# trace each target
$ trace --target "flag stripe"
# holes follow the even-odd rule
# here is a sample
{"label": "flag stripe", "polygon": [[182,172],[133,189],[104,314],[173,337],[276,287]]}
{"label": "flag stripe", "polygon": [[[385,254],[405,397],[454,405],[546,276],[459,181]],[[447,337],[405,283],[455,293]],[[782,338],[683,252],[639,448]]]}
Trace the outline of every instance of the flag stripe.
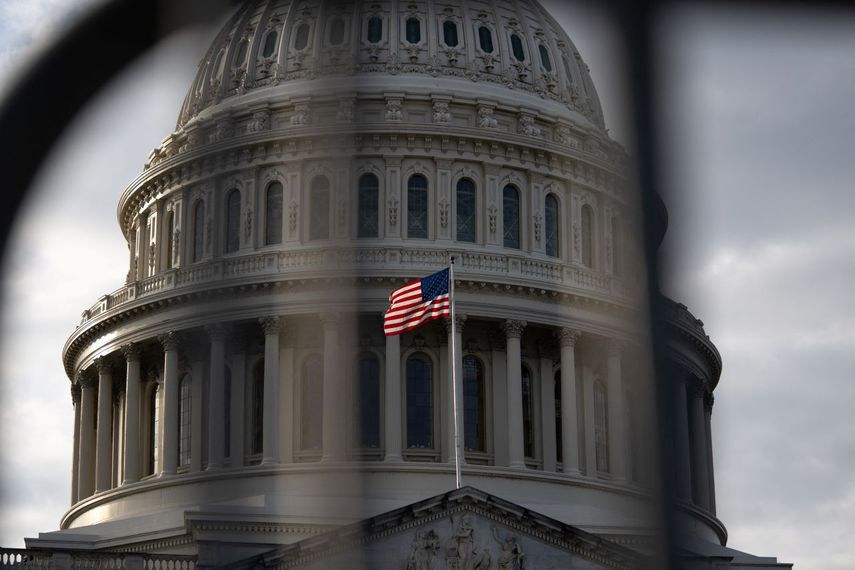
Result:
{"label": "flag stripe", "polygon": [[443,270],[423,278],[411,281],[392,292],[389,297],[390,307],[384,315],[384,331],[387,336],[399,334],[418,327],[431,320],[450,315],[450,303],[448,281],[448,270]]}

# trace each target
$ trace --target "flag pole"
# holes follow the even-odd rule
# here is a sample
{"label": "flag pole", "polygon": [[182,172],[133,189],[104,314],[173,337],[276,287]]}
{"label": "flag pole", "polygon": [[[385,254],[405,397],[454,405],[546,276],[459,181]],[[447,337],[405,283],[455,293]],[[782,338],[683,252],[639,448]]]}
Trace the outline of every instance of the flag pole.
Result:
{"label": "flag pole", "polygon": [[461,487],[460,442],[459,423],[459,410],[456,361],[457,361],[455,309],[454,280],[454,256],[451,255],[449,269],[449,291],[451,314],[451,356],[450,360],[451,364],[452,389],[453,395],[454,440],[455,481],[457,490]]}

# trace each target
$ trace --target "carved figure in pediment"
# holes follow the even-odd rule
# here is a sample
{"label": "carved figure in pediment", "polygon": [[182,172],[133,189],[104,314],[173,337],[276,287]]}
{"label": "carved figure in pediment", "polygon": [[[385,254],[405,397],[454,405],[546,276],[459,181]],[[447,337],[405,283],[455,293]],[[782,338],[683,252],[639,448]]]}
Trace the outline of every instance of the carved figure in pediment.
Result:
{"label": "carved figure in pediment", "polygon": [[429,570],[433,568],[433,561],[437,551],[439,550],[439,538],[436,532],[432,528],[425,531],[417,531],[416,535],[411,546],[411,551],[406,566],[406,570]]}
{"label": "carved figure in pediment", "polygon": [[463,516],[455,526],[453,534],[446,544],[446,570],[487,570],[491,569],[492,558],[489,551],[484,550],[480,552],[475,550],[475,532],[470,516]]}
{"label": "carved figure in pediment", "polygon": [[505,536],[501,536],[497,527],[491,527],[493,538],[500,544],[500,552],[498,560],[498,566],[499,570],[524,570],[524,556],[515,534],[508,532]]}

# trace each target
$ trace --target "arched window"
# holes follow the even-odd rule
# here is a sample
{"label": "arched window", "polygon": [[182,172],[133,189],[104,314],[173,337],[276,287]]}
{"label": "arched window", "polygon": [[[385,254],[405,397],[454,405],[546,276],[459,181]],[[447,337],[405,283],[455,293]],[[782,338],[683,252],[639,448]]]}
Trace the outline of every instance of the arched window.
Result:
{"label": "arched window", "polygon": [[581,210],[581,242],[582,262],[587,267],[593,267],[593,209],[588,205],[584,205]]}
{"label": "arched window", "polygon": [[382,42],[383,30],[383,22],[381,18],[376,16],[368,19],[366,38],[368,42],[374,44]]}
{"label": "arched window", "polygon": [[557,257],[559,254],[559,217],[558,202],[554,195],[548,194],[545,199],[545,251],[548,256]]}
{"label": "arched window", "polygon": [[180,382],[179,389],[180,394],[179,407],[179,446],[178,450],[179,458],[179,465],[188,465],[190,461],[191,449],[191,397],[192,381],[190,375],[184,375]]}
{"label": "arched window", "polygon": [[283,188],[281,183],[277,182],[273,182],[267,187],[265,209],[265,245],[270,245],[282,243],[283,192]]}
{"label": "arched window", "polygon": [[514,186],[508,185],[503,188],[503,243],[505,247],[520,249],[520,203],[519,192]]}
{"label": "arched window", "polygon": [[551,60],[548,49],[543,44],[539,44],[539,51],[541,62],[542,67],[548,72],[552,72],[552,65]]}
{"label": "arched window", "polygon": [[224,458],[231,458],[231,396],[232,378],[230,366],[226,366],[224,370],[224,383],[223,387],[224,391],[223,429],[224,435]]}
{"label": "arched window", "polygon": [[485,416],[485,386],[483,366],[480,360],[472,355],[468,355],[463,358],[462,364],[463,368],[463,412],[464,434],[464,450],[469,451],[486,451]]}
{"label": "arched window", "polygon": [[168,212],[165,226],[166,234],[166,249],[165,253],[166,261],[166,269],[172,269],[174,264],[173,254],[174,244],[174,237],[175,225],[174,212]]}
{"label": "arched window", "polygon": [[310,233],[309,240],[329,239],[330,219],[330,190],[329,181],[326,176],[317,176],[312,181],[310,187]]}
{"label": "arched window", "polygon": [[344,43],[345,31],[345,23],[343,19],[339,18],[335,18],[330,21],[329,42],[331,46],[338,46]]}
{"label": "arched window", "polygon": [[193,243],[192,260],[195,262],[201,260],[204,252],[204,234],[205,206],[203,200],[198,200],[195,205],[193,211]]}
{"label": "arched window", "polygon": [[357,367],[357,382],[354,388],[354,417],[356,424],[354,432],[356,447],[366,449],[378,449],[380,445],[380,395],[379,360],[375,354],[365,353],[359,356]]}
{"label": "arched window", "polygon": [[597,470],[601,472],[609,472],[609,466],[608,453],[607,408],[606,391],[602,382],[598,380],[594,383],[593,397],[594,395],[594,434],[595,444],[596,466]]}
{"label": "arched window", "polygon": [[235,53],[235,56],[233,62],[234,67],[241,67],[246,60],[249,42],[246,38],[242,38],[239,43],[238,48]]}
{"label": "arched window", "polygon": [[265,38],[262,50],[262,55],[264,58],[268,58],[274,55],[278,38],[278,33],[274,30],[270,30],[265,37]]}
{"label": "arched window", "polygon": [[227,196],[226,205],[226,225],[225,246],[224,248],[226,253],[231,253],[237,251],[240,246],[240,237],[241,199],[240,192],[236,189],[230,191]]}
{"label": "arched window", "polygon": [[525,62],[525,54],[522,42],[520,38],[517,34],[511,34],[510,38],[511,42],[512,52],[515,59],[520,62]]}
{"label": "arched window", "polygon": [[323,358],[319,355],[315,354],[308,357],[304,363],[303,370],[303,380],[301,394],[301,450],[321,450],[323,443],[323,383],[324,379]]}
{"label": "arched window", "polygon": [[456,215],[457,222],[456,235],[458,241],[475,242],[477,234],[476,219],[476,193],[474,181],[465,178],[458,181],[456,189],[456,206],[457,210]]}
{"label": "arched window", "polygon": [[406,41],[411,44],[419,43],[421,39],[421,21],[417,18],[411,17],[406,20],[405,29],[405,33]]}
{"label": "arched window", "polygon": [[532,376],[527,366],[523,365],[521,372],[521,378],[523,417],[523,425],[524,453],[525,457],[534,457],[535,450],[534,437],[534,418],[533,397],[534,399]]}
{"label": "arched window", "polygon": [[443,39],[446,46],[451,47],[457,47],[459,43],[458,34],[458,28],[456,22],[449,20],[445,20],[443,23]]}
{"label": "arched window", "polygon": [[295,33],[294,48],[297,51],[303,50],[308,46],[309,40],[309,35],[310,29],[309,25],[304,23],[298,26]]}
{"label": "arched window", "polygon": [[249,433],[250,441],[249,449],[251,455],[261,454],[263,451],[263,424],[264,402],[264,359],[262,358],[257,362],[253,368],[250,399],[250,428]]}
{"label": "arched window", "polygon": [[481,50],[486,53],[494,53],[494,46],[492,32],[488,27],[484,26],[480,26],[478,30],[479,44]]}
{"label": "arched window", "polygon": [[362,238],[372,237],[376,238],[379,234],[379,182],[377,177],[373,174],[364,174],[358,179],[357,212],[357,237]]}
{"label": "arched window", "polygon": [[159,387],[156,383],[150,391],[148,406],[149,417],[148,418],[149,437],[148,456],[148,474],[156,474],[159,470],[159,443],[160,427],[159,416],[160,410]]}
{"label": "arched window", "polygon": [[415,353],[407,359],[406,368],[406,378],[407,448],[430,449],[434,448],[433,439],[433,388],[432,363],[429,357],[422,353]]}
{"label": "arched window", "polygon": [[554,391],[555,413],[555,423],[556,445],[556,458],[558,462],[563,462],[562,417],[562,400],[561,383],[560,370],[554,374]]}
{"label": "arched window", "polygon": [[422,238],[426,239],[428,236],[428,185],[427,180],[422,174],[416,174],[411,176],[408,182],[407,207],[407,237],[412,238]]}
{"label": "arched window", "polygon": [[622,255],[622,230],[619,219],[617,217],[613,216],[611,220],[612,232],[612,255],[613,273],[616,277],[621,275]]}

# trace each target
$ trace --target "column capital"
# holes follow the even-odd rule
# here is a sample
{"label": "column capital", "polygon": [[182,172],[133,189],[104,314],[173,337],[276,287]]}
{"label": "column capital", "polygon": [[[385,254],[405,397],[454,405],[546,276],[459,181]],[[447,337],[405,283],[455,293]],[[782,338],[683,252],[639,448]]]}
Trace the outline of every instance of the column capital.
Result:
{"label": "column capital", "polygon": [[563,327],[556,331],[555,330],[555,335],[558,339],[561,347],[564,348],[568,347],[571,348],[575,347],[578,340],[581,336],[581,334],[578,330],[567,327]]}
{"label": "column capital", "polygon": [[97,376],[93,374],[81,371],[77,373],[76,379],[76,383],[83,389],[94,388],[97,384]]}
{"label": "column capital", "polygon": [[164,351],[174,351],[178,350],[180,343],[180,338],[178,333],[174,331],[170,331],[164,334],[158,335],[158,340],[161,344]]}
{"label": "column capital", "polygon": [[212,342],[224,342],[229,337],[231,330],[229,326],[219,323],[205,325],[204,329]]}
{"label": "column capital", "polygon": [[610,338],[607,342],[607,353],[609,357],[620,357],[627,347],[628,343],[624,340],[620,339]]}
{"label": "column capital", "polygon": [[99,375],[104,374],[112,374],[112,364],[109,359],[105,356],[99,356],[92,362],[97,370]]}
{"label": "column capital", "polygon": [[693,381],[688,381],[686,384],[687,392],[691,398],[697,398],[701,399],[705,398],[707,392],[706,387],[704,382],[697,379]]}
{"label": "column capital", "polygon": [[[463,314],[456,314],[454,318],[454,330],[458,333],[462,333],[467,319],[467,315]],[[446,335],[451,331],[452,325],[450,316],[442,319],[442,325]]]}
{"label": "column capital", "polygon": [[337,328],[340,321],[340,314],[333,312],[324,312],[319,314],[320,319],[323,327],[325,331],[330,330],[334,330]]}
{"label": "column capital", "polygon": [[80,401],[81,395],[81,386],[77,383],[70,383],[70,391],[72,399],[74,405],[78,405]]}
{"label": "column capital", "polygon": [[265,335],[269,335],[278,334],[281,328],[284,323],[280,317],[276,316],[268,316],[259,318],[259,322],[263,330]]}
{"label": "column capital", "polygon": [[139,362],[141,359],[141,346],[137,343],[128,343],[121,346],[120,349],[124,355],[127,362]]}
{"label": "column capital", "polygon": [[713,392],[709,391],[704,394],[704,403],[705,411],[711,415],[714,404],[714,397]]}
{"label": "column capital", "polygon": [[513,320],[505,320],[501,326],[505,334],[508,339],[514,338],[519,339],[522,335],[524,329],[527,325],[527,321]]}

